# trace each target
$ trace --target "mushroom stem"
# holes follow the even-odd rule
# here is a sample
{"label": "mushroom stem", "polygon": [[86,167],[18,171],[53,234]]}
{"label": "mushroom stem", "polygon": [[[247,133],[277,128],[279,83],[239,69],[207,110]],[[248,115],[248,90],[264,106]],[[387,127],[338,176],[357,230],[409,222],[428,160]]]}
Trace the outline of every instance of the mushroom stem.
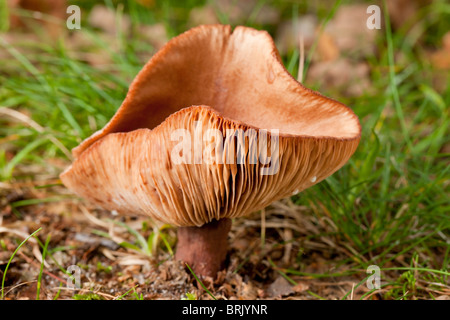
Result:
{"label": "mushroom stem", "polygon": [[200,227],[179,227],[177,232],[178,238],[175,259],[182,261],[188,264],[197,276],[207,276],[215,278],[218,272],[224,267],[224,263],[227,253],[227,236],[231,226],[231,219],[214,220]]}

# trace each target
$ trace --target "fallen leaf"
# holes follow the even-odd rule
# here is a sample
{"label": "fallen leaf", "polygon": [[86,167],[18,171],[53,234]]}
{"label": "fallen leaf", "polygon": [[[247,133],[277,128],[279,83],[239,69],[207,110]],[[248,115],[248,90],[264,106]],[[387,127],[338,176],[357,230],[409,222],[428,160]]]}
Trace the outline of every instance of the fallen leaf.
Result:
{"label": "fallen leaf", "polygon": [[241,293],[241,298],[245,300],[255,300],[258,296],[258,291],[257,289],[251,282],[247,283],[244,282],[242,285],[243,287]]}
{"label": "fallen leaf", "polygon": [[88,244],[96,246],[100,245],[112,250],[117,250],[120,246],[115,242],[111,240],[106,238],[102,238],[91,234],[85,233],[77,233],[74,239],[77,241]]}
{"label": "fallen leaf", "polygon": [[280,276],[271,284],[269,286],[267,290],[267,294],[272,297],[277,297],[290,295],[290,294],[294,293],[293,286],[284,278]]}
{"label": "fallen leaf", "polygon": [[292,288],[293,291],[297,293],[300,293],[305,291],[309,289],[309,285],[303,282],[299,282],[298,284],[293,287]]}
{"label": "fallen leaf", "polygon": [[331,61],[336,60],[339,56],[340,52],[338,47],[332,36],[328,33],[326,32],[325,31],[319,39],[317,47],[317,54],[315,58],[321,61]]}

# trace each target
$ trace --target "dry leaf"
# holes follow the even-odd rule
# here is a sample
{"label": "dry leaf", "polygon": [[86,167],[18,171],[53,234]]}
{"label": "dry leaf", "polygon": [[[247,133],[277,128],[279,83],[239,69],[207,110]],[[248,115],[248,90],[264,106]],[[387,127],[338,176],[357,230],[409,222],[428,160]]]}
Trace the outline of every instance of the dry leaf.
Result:
{"label": "dry leaf", "polygon": [[294,292],[299,293],[303,292],[309,289],[309,285],[303,282],[299,282],[298,284],[293,287],[292,288]]}
{"label": "dry leaf", "polygon": [[317,54],[316,58],[321,61],[331,61],[336,60],[339,56],[340,53],[336,43],[333,38],[329,33],[325,32],[324,32],[320,38],[318,42],[317,49]]}
{"label": "dry leaf", "polygon": [[258,291],[256,287],[250,282],[248,283],[244,283],[242,284],[243,286],[241,293],[241,294],[243,296],[239,297],[245,300],[255,300],[258,296]]}
{"label": "dry leaf", "polygon": [[292,285],[284,278],[280,276],[271,284],[269,286],[267,290],[267,294],[272,297],[277,297],[290,295],[290,294],[294,293],[294,291]]}

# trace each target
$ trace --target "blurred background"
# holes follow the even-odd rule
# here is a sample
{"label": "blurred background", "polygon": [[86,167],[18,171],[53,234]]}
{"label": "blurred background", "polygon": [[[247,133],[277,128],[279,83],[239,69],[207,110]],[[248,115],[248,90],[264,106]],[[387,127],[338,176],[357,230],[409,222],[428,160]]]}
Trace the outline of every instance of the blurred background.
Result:
{"label": "blurred background", "polygon": [[[210,292],[218,298],[235,299],[279,298],[290,299],[448,299],[450,295],[448,278],[450,209],[449,197],[450,3],[430,0],[350,1],[190,0],[185,1],[137,0],[120,1],[0,0],[0,276],[4,279],[1,296],[10,299],[111,299],[119,297],[125,299],[206,299],[211,298],[185,269],[170,258],[177,238],[174,227],[156,224],[142,217],[120,217],[93,206],[74,196],[61,185],[57,175],[72,161],[70,150],[105,124],[123,101],[130,83],[140,69],[168,40],[194,26],[215,23],[249,26],[269,32],[274,39],[287,70],[307,87],[346,104],[359,116],[363,130],[361,145],[347,165],[325,181],[300,194],[276,203],[246,219],[235,219],[231,233],[229,267],[217,281],[207,283]],[[83,268],[82,289],[75,293],[63,289],[66,268],[73,263]],[[368,265],[380,266],[382,274],[381,289],[369,289],[365,283]],[[368,29],[367,20],[375,13],[366,11],[371,4],[380,7],[380,29]],[[77,11],[66,11],[70,5],[79,6],[79,28],[69,29]],[[27,238],[18,254],[12,253]],[[37,229],[37,235],[27,239]]]}

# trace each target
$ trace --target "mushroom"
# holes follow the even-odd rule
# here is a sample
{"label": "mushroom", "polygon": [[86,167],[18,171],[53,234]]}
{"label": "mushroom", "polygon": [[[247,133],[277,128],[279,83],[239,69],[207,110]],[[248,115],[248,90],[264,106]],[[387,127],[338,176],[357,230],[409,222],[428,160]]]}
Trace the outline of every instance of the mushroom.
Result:
{"label": "mushroom", "polygon": [[107,209],[124,214],[141,214],[178,227],[178,240],[175,258],[188,263],[197,275],[214,277],[223,267],[227,252],[227,235],[231,226],[231,219],[244,216],[263,208],[275,201],[306,189],[328,177],[344,165],[357,148],[362,131],[357,116],[345,105],[304,87],[291,76],[284,67],[273,40],[267,32],[240,26],[233,30],[228,25],[202,25],[189,30],[171,40],[151,58],[132,82],[125,100],[106,126],[85,140],[72,151],[76,159],[60,176],[63,184],[80,196]]}

